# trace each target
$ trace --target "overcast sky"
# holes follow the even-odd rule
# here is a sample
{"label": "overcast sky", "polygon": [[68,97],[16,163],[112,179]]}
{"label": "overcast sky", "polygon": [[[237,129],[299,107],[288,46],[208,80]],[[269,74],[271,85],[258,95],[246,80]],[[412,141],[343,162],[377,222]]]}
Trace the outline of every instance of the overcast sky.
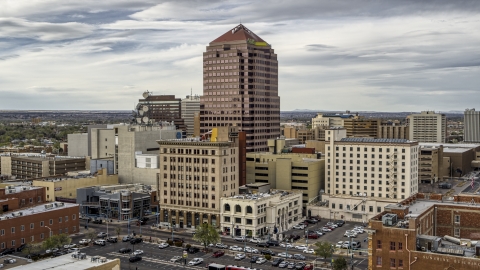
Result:
{"label": "overcast sky", "polygon": [[236,26],[240,22],[273,46],[279,60],[279,94],[281,98],[281,110],[308,109],[317,110],[406,111],[435,110],[439,111],[462,110],[480,105],[480,1],[374,0],[274,0],[228,1],[94,0],[70,1],[60,0],[0,0],[0,109],[95,109],[130,110],[146,89],[156,94],[173,94],[184,98],[193,87],[193,94],[202,94],[202,54],[209,42]]}

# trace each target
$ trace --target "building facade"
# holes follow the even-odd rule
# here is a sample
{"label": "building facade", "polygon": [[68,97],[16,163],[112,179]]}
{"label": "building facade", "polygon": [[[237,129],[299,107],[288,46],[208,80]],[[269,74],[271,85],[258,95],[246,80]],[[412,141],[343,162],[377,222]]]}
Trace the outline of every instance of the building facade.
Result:
{"label": "building facade", "polygon": [[183,119],[182,118],[181,99],[174,96],[176,95],[153,95],[147,91],[143,99],[139,99],[137,106],[137,108],[146,108],[142,109],[143,113],[143,117],[147,117],[155,122],[173,122],[177,129],[185,131],[186,127]]}
{"label": "building facade", "polygon": [[471,143],[480,143],[480,111],[475,111],[474,107],[473,109],[466,109],[464,113],[464,142]]}
{"label": "building facade", "polygon": [[409,140],[420,142],[433,143],[445,143],[446,141],[447,128],[446,127],[446,116],[443,114],[436,113],[433,111],[423,111],[419,114],[412,114],[407,117],[409,124]]}
{"label": "building facade", "polygon": [[302,206],[306,206],[308,202],[314,199],[319,195],[319,191],[324,188],[324,180],[325,160],[319,158],[318,154],[288,153],[247,153],[247,184],[254,183],[269,183],[272,189],[302,191]]}
{"label": "building facade", "polygon": [[383,123],[378,127],[378,131],[377,138],[394,139],[408,139],[409,137],[409,130],[408,125],[394,124],[385,124]]}
{"label": "building facade", "polygon": [[289,229],[296,224],[302,219],[302,192],[294,191],[271,190],[267,193],[245,194],[221,198],[221,218],[220,227],[223,233],[227,235],[259,237],[279,233]]}
{"label": "building facade", "polygon": [[316,117],[312,119],[312,128],[323,127],[321,128],[329,127],[333,128],[344,127],[344,123],[345,119],[349,119],[357,117],[358,115],[351,114],[348,112],[344,114],[338,113],[318,113]]}
{"label": "building facade", "polygon": [[226,33],[211,42],[203,54],[203,94],[200,107],[200,123],[201,135],[216,127],[237,125],[240,130],[246,132],[246,152],[267,151],[267,140],[280,137],[280,98],[278,94],[278,65],[277,56],[270,45],[244,26],[240,24]]}
{"label": "building facade", "polygon": [[156,141],[160,148],[160,172],[158,178],[158,193],[160,200],[160,217],[162,222],[168,222],[180,228],[192,228],[205,222],[217,227],[220,225],[220,197],[238,195],[239,181],[239,148],[232,142],[211,142],[193,139],[165,140]]}
{"label": "building facade", "polygon": [[0,164],[2,174],[16,177],[18,179],[29,179],[59,175],[62,175],[68,172],[72,171],[85,170],[86,166],[86,159],[82,158],[57,156],[52,156],[37,154],[7,154],[9,155],[0,156],[1,161]]}
{"label": "building facade", "polygon": [[184,120],[184,122],[186,126],[186,135],[188,136],[192,136],[194,135],[195,127],[195,113],[199,113],[200,111],[200,96],[196,95],[195,96],[191,94],[192,95],[189,95],[185,98],[181,100],[181,116]]}
{"label": "building facade", "polygon": [[30,207],[38,205],[46,202],[46,188],[42,187],[38,187],[27,185],[8,185],[4,188],[0,188],[0,200],[10,200],[15,199],[15,200],[3,205],[2,211],[5,212],[25,207]]}
{"label": "building facade", "polygon": [[435,183],[443,180],[444,173],[443,171],[443,145],[438,146],[440,147],[424,145],[420,144],[419,169],[419,179],[420,183]]}
{"label": "building facade", "polygon": [[[30,208],[12,209],[14,211],[5,212],[0,215],[0,249],[11,248],[18,248],[20,245],[33,242],[40,242],[52,235],[64,233],[71,234],[79,232],[79,206],[75,204],[57,202],[37,205]],[[1,200],[0,204],[3,205],[8,202]]]}

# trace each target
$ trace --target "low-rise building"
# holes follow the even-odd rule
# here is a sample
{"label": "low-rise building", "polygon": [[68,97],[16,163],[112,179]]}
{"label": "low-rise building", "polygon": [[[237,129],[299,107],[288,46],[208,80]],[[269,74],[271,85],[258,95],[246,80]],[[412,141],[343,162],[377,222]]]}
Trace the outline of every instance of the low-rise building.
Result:
{"label": "low-rise building", "polygon": [[46,201],[53,201],[65,199],[72,199],[75,201],[77,197],[77,189],[85,187],[107,185],[114,185],[118,184],[118,175],[107,175],[107,169],[104,169],[93,175],[87,172],[72,172],[65,176],[51,177],[33,180],[32,182],[32,186],[41,187],[45,187],[46,191]]}
{"label": "low-rise building", "polygon": [[[0,249],[11,248],[16,248],[23,244],[33,242],[40,242],[52,235],[64,233],[71,234],[79,232],[79,208],[78,204],[65,203],[61,202],[42,204],[30,207],[10,209],[14,204],[10,206],[9,211],[0,215]],[[18,199],[5,199],[0,201],[2,208],[12,200],[19,200]]]}
{"label": "low-rise building", "polygon": [[128,220],[136,218],[140,218],[158,208],[157,192],[149,186],[138,184],[126,184],[124,185],[96,186],[81,188],[77,189],[77,202],[80,206],[80,211],[82,215],[90,217],[95,217],[122,220]]}
{"label": "low-rise building", "polygon": [[4,154],[0,156],[1,174],[8,175],[16,177],[18,179],[29,179],[52,176],[58,175],[62,175],[68,172],[73,171],[85,170],[86,166],[86,159],[83,157],[74,157],[56,156],[37,154]]}
{"label": "low-rise building", "polygon": [[[433,183],[437,182],[442,181],[445,174],[445,171],[443,165],[443,145],[438,146],[431,146],[420,144],[419,169],[419,177],[420,183]],[[446,171],[448,172],[448,168]]]}
{"label": "low-rise building", "polygon": [[241,194],[229,197],[222,197],[220,201],[221,207],[221,219],[220,226],[224,234],[228,235],[257,237],[269,234],[281,233],[289,229],[296,224],[302,219],[302,192],[296,191],[272,190],[266,193],[261,193]]}
{"label": "low-rise building", "polygon": [[14,269],[19,270],[45,270],[43,269],[62,270],[66,269],[73,270],[117,270],[121,269],[121,262],[119,258],[111,259],[107,259],[106,257],[98,256],[91,256],[84,253],[80,253],[80,254],[73,256],[70,254],[45,259],[32,263],[25,264],[20,266],[14,267]]}
{"label": "low-rise building", "polygon": [[46,188],[42,187],[35,187],[28,185],[6,185],[5,188],[0,188],[0,199],[4,200],[15,199],[17,204],[12,206],[15,208],[3,205],[2,212],[7,212],[18,208],[29,207],[37,205],[46,202]]}
{"label": "low-rise building", "polygon": [[398,203],[386,206],[384,210],[369,221],[368,234],[369,269],[480,269],[480,246],[477,242],[480,238],[480,229],[477,222],[480,217],[480,196],[455,196],[451,198],[444,198],[437,196],[433,201],[425,199],[424,194],[417,194]]}
{"label": "low-rise building", "polygon": [[315,198],[319,195],[319,191],[324,188],[325,160],[320,158],[320,154],[288,153],[247,153],[247,184],[254,183],[269,183],[273,189],[301,191],[303,193],[302,200],[302,205],[306,206],[309,201]]}
{"label": "low-rise building", "polygon": [[469,173],[480,168],[480,144],[462,144],[440,143],[420,143],[420,146],[425,149],[428,148],[438,148],[442,147],[442,159],[438,159],[438,164],[435,166],[438,166],[440,171],[439,173],[444,177],[459,177]]}

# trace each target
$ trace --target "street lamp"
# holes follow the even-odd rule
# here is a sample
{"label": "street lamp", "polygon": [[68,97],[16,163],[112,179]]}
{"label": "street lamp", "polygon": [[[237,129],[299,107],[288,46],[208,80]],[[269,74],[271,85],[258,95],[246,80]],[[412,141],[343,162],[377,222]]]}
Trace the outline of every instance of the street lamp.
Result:
{"label": "street lamp", "polygon": [[51,228],[45,225],[45,227],[49,229],[49,237],[51,237],[52,233],[52,232]]}
{"label": "street lamp", "polygon": [[306,245],[308,249],[308,230],[305,230],[305,233]]}
{"label": "street lamp", "polygon": [[288,247],[289,239],[286,239],[286,246],[285,244],[286,248],[286,256],[285,257],[287,261],[288,259]]}

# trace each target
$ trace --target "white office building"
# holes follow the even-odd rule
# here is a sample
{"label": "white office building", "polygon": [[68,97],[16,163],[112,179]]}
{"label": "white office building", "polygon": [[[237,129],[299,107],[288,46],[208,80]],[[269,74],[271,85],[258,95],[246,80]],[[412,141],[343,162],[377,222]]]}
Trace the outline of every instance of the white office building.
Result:
{"label": "white office building", "polygon": [[473,109],[466,109],[464,113],[464,142],[473,143],[480,143],[480,111],[475,111],[474,107]]}

